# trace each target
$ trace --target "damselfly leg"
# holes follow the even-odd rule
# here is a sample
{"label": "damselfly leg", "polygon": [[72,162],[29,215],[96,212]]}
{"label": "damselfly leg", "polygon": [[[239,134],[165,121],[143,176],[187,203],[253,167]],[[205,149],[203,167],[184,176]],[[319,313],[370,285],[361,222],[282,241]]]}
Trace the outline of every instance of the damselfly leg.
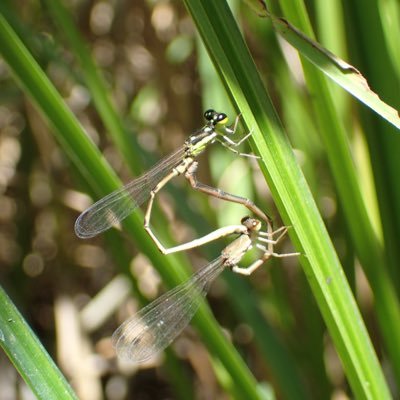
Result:
{"label": "damselfly leg", "polygon": [[[249,138],[253,134],[251,129],[249,133],[248,133],[238,141],[236,142],[231,139],[226,135],[222,134],[216,138],[222,145],[234,153],[240,156],[259,159],[259,157],[253,154],[244,153],[240,152],[236,149],[239,146]],[[240,119],[241,113],[235,119],[234,127],[230,128],[226,128],[225,132],[234,135],[236,132],[237,126]]]}
{"label": "damselfly leg", "polygon": [[[271,221],[269,217],[250,200],[246,198],[235,195],[225,192],[220,189],[211,187],[202,183],[197,180],[196,172],[199,162],[193,161],[187,170],[185,175],[193,189],[197,190],[213,197],[227,201],[243,205],[258,217],[262,219],[267,225],[271,225]],[[144,224],[145,229],[159,249],[164,254],[168,254],[189,249],[194,247],[191,242],[170,248],[165,247],[154,233],[151,228],[150,222],[153,204],[156,193],[166,184],[161,182],[154,191],[152,191],[145,215]],[[202,238],[197,240],[202,244],[206,243],[214,239],[207,240],[205,243]],[[214,237],[215,232],[212,232],[209,237]]]}

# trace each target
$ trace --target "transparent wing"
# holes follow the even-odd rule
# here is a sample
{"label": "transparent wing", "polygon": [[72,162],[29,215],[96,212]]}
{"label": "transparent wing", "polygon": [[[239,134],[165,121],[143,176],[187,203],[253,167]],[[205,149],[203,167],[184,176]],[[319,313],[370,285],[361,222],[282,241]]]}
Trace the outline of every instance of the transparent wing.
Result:
{"label": "transparent wing", "polygon": [[224,268],[223,258],[219,257],[201,269],[188,280],[180,285],[169,291],[145,307],[136,314],[124,322],[114,333],[112,337],[113,344],[119,357],[137,363],[146,361],[167,347],[182,331],[189,323],[199,307],[202,298],[207,294],[210,284],[220,274]]}
{"label": "transparent wing", "polygon": [[75,222],[75,232],[78,237],[83,238],[91,238],[110,228],[124,219],[137,207],[141,206],[149,197],[151,192],[157,184],[181,162],[185,153],[185,149],[183,145],[182,147],[156,164],[151,170],[119,189],[111,193],[98,201],[82,213]]}

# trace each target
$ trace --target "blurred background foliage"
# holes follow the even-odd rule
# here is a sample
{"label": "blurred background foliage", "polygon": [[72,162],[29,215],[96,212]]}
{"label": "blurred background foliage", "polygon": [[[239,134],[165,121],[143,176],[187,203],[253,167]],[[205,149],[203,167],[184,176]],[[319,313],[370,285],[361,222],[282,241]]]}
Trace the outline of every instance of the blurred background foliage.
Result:
{"label": "blurred background foliage", "polygon": [[[82,399],[102,399],[227,398],[228,378],[216,359],[211,358],[195,331],[189,327],[164,355],[143,366],[124,365],[117,361],[109,340],[113,330],[145,300],[155,299],[164,289],[159,276],[149,260],[124,233],[103,235],[90,241],[79,240],[72,229],[77,216],[100,195],[91,192],[41,116],[17,86],[6,64],[0,60],[0,243],[1,283]],[[232,122],[237,112],[232,108],[183,4],[177,1],[63,1],[80,37],[72,38],[49,1],[4,1],[0,10],[24,42],[117,175],[125,182],[147,170],[158,160],[178,147],[192,131],[203,125],[203,111],[209,107],[228,113]],[[349,398],[351,394],[343,370],[297,261],[289,260],[274,261],[246,280],[227,273],[214,284],[208,299],[215,316],[258,382],[262,398]],[[308,92],[297,53],[274,33],[267,19],[260,17],[242,2],[231,3],[253,56],[292,143],[351,284],[387,378],[395,393],[391,364],[385,354],[376,319],[371,290],[357,260],[332,178],[311,106],[312,93]],[[398,245],[400,212],[397,183],[399,136],[343,91],[331,85],[336,105],[348,134],[360,184],[376,236],[387,252],[387,263],[395,288],[399,290]],[[354,19],[357,8],[336,0],[306,2],[319,39],[326,47],[360,69],[383,99],[398,109],[398,98],[392,98],[390,85],[399,85],[399,67],[390,29],[391,13],[381,3],[377,9],[371,6],[363,21]],[[178,178],[159,194],[153,225],[165,243],[180,243],[228,224],[236,224],[248,210],[208,198],[189,189],[184,179]],[[217,145],[200,157],[200,180],[250,198],[280,222],[268,189],[255,161],[239,158]],[[371,38],[375,28],[390,51],[385,66],[369,63],[365,48],[358,46],[357,33],[370,17]],[[2,353],[0,360],[0,398],[29,398],[29,391]],[[194,269],[213,259],[226,244],[222,241],[187,253]],[[92,87],[90,68],[82,68],[86,53],[92,57],[103,77],[107,96]],[[291,251],[287,240],[278,251]],[[280,362],[287,375],[279,372]]]}

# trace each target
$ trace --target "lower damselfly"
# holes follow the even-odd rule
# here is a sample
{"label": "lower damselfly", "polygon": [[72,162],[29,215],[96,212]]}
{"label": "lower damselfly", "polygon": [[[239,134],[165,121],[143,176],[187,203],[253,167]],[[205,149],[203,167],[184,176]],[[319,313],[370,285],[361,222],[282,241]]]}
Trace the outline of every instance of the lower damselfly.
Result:
{"label": "lower damselfly", "polygon": [[165,250],[151,230],[150,221],[154,199],[157,193],[174,177],[183,174],[194,189],[220,199],[241,204],[246,207],[259,218],[269,224],[270,218],[249,199],[227,193],[219,189],[213,188],[198,181],[196,177],[197,164],[196,157],[204,151],[208,145],[218,142],[238,155],[254,157],[255,156],[239,152],[236,148],[250,136],[251,132],[236,143],[229,137],[235,134],[239,118],[238,115],[232,128],[227,126],[228,119],[226,114],[210,110],[205,111],[204,116],[207,122],[202,128],[192,134],[179,149],[163,159],[154,166],[146,173],[96,202],[79,216],[75,224],[76,235],[81,238],[91,238],[119,223],[149,199],[145,214],[144,227],[162,252]]}
{"label": "lower damselfly", "polygon": [[[142,309],[136,314],[124,322],[114,333],[112,337],[112,342],[119,357],[137,363],[145,362],[167,347],[183,330],[189,323],[196,312],[214,280],[225,269],[229,269],[238,274],[250,275],[271,257],[285,257],[298,256],[300,253],[291,253],[279,254],[274,251],[274,247],[287,232],[287,227],[282,227],[274,231],[268,222],[266,231],[261,231],[261,222],[255,218],[246,217],[241,220],[241,225],[234,225],[219,229],[213,237],[207,235],[208,241],[232,234],[240,234],[237,238],[223,249],[219,257],[196,272],[190,279],[164,294]],[[246,268],[238,265],[246,253],[254,247],[260,249],[262,253],[259,258]],[[197,239],[197,243],[192,246],[188,243],[188,248],[197,246],[202,239]]]}

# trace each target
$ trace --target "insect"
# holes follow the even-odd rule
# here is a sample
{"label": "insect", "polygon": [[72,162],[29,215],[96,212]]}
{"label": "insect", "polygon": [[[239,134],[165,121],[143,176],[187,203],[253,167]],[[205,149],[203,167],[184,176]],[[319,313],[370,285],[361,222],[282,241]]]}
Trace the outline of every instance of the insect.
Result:
{"label": "insect", "polygon": [[[222,271],[227,268],[238,274],[250,275],[271,257],[288,257],[300,255],[297,253],[278,254],[274,251],[274,247],[287,232],[287,227],[282,227],[272,232],[272,225],[267,224],[267,231],[261,231],[261,222],[255,218],[246,217],[241,220],[241,225],[233,225],[217,230],[215,235],[210,234],[205,237],[207,242],[231,234],[240,234],[237,238],[223,249],[219,257],[202,268],[188,280],[169,291],[142,309],[136,314],[124,322],[113,334],[112,341],[117,353],[120,358],[139,363],[148,360],[168,346],[182,331],[188,325],[207,293],[211,284]],[[247,268],[238,266],[244,255],[255,246],[262,251],[262,255]],[[192,247],[196,247],[199,240],[196,240]],[[194,242],[190,242],[185,245],[189,246]]]}
{"label": "insect", "polygon": [[238,152],[236,147],[249,137],[251,132],[236,143],[228,137],[235,134],[239,118],[238,116],[232,128],[227,127],[228,117],[224,114],[210,109],[205,112],[204,116],[207,122],[202,128],[192,134],[179,149],[163,159],[141,176],[101,199],[83,212],[76,221],[75,226],[76,235],[81,238],[91,238],[107,230],[124,219],[138,207],[149,200],[145,214],[144,227],[162,252],[166,251],[152,231],[150,225],[151,214],[155,196],[170,180],[176,176],[184,174],[193,188],[214,197],[244,205],[259,218],[269,224],[270,218],[254,204],[251,200],[225,192],[219,189],[208,186],[198,181],[196,175],[198,163],[194,159],[200,154],[212,143],[218,142],[238,155],[256,157],[248,154]]}

